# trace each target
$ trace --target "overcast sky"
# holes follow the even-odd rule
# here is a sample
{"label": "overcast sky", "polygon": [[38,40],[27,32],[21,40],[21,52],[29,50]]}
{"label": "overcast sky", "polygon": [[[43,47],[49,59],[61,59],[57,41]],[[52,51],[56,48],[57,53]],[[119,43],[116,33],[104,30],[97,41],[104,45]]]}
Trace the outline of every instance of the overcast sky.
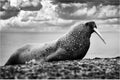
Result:
{"label": "overcast sky", "polygon": [[[104,30],[102,31],[116,30],[120,29],[119,26],[120,21],[118,17],[119,17],[120,13],[120,9],[119,0],[53,0],[55,1],[51,3],[49,0],[30,0],[32,1],[26,0],[10,0],[10,9],[8,9],[9,13],[12,13],[10,14],[6,13],[8,12],[0,11],[0,30],[4,30],[19,31],[54,31],[58,30],[58,29],[62,31],[63,30],[67,27],[67,28],[76,23],[90,21],[95,21],[96,23],[99,27],[99,29]],[[1,9],[7,9],[6,7],[0,6]],[[6,0],[1,0],[4,1]],[[2,14],[5,13],[4,15]],[[17,10],[17,14],[16,12]],[[4,17],[5,15],[5,19]],[[7,15],[7,19],[6,17]]]}

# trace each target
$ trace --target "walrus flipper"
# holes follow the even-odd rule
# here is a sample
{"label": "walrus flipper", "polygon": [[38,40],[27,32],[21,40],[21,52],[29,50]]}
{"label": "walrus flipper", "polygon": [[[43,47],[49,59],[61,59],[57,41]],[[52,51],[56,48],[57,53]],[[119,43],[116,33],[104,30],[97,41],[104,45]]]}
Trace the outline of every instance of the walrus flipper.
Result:
{"label": "walrus flipper", "polygon": [[46,59],[46,61],[49,61],[47,62],[52,61],[56,61],[63,60],[65,58],[63,56],[65,55],[66,51],[65,49],[60,48],[54,53],[49,55]]}

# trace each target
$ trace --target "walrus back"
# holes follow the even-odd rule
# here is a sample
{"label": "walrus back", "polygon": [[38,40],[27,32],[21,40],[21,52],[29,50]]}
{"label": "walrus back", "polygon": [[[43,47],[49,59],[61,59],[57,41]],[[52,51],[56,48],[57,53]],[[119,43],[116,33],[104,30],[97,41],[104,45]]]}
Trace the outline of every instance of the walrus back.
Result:
{"label": "walrus back", "polygon": [[13,65],[20,64],[24,64],[23,61],[22,63],[20,59],[19,61],[19,55],[23,53],[25,51],[30,47],[30,45],[26,45],[16,50],[16,52],[12,54],[12,55],[8,60],[5,65],[5,66],[8,65]]}
{"label": "walrus back", "polygon": [[15,65],[18,61],[18,57],[16,55],[18,54],[13,54],[8,60],[5,65],[5,66],[8,65]]}

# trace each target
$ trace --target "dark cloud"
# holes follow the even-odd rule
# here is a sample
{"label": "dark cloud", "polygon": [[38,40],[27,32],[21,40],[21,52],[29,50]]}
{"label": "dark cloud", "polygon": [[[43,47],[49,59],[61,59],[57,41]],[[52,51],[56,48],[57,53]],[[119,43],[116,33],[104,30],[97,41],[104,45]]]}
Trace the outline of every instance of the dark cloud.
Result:
{"label": "dark cloud", "polygon": [[0,19],[9,19],[9,18],[17,16],[19,12],[20,11],[16,9],[12,10],[14,7],[10,9],[5,11],[0,12]]}
{"label": "dark cloud", "polygon": [[0,19],[9,19],[9,18],[17,16],[20,11],[19,8],[12,6],[11,7],[9,2],[5,2],[5,3],[0,2],[0,3],[4,5],[0,6]]}
{"label": "dark cloud", "polygon": [[119,5],[120,4],[119,0],[54,0],[53,4],[54,3],[85,3],[97,5],[101,4],[106,5]]}
{"label": "dark cloud", "polygon": [[39,0],[30,0],[28,1],[22,1],[20,5],[19,6],[21,10],[30,11],[37,11],[41,9],[42,7],[42,6]]}
{"label": "dark cloud", "polygon": [[14,17],[18,15],[21,10],[28,11],[39,11],[42,7],[41,2],[40,4],[40,0],[33,0],[23,1],[21,0],[21,3],[17,6],[12,6],[10,5],[10,1],[6,0],[1,0],[0,3],[0,19],[4,19],[2,20],[8,19],[12,17]]}
{"label": "dark cloud", "polygon": [[4,11],[3,6],[4,6],[6,2],[9,2],[6,0],[0,0],[0,11]]}

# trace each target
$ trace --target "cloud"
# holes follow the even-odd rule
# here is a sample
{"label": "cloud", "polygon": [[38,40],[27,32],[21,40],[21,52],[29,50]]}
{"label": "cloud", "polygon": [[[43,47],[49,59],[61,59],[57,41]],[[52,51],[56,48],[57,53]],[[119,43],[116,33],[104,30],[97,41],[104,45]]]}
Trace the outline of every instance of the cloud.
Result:
{"label": "cloud", "polygon": [[5,0],[7,1],[3,0],[5,1],[0,1],[1,6],[0,7],[0,19],[4,19],[2,20],[8,19],[12,17],[14,17],[18,15],[20,11],[21,10],[17,7],[11,6],[9,1]]}
{"label": "cloud", "polygon": [[71,14],[71,16],[80,16],[87,15],[87,11],[88,12],[86,7],[81,9],[80,9]]}
{"label": "cloud", "polygon": [[108,5],[119,5],[120,4],[119,0],[54,0],[53,4],[54,2],[55,4],[58,3],[68,3],[66,4],[73,3],[88,3],[90,5],[101,5],[99,4]]}
{"label": "cloud", "polygon": [[[59,4],[61,6],[58,6],[58,13],[61,18],[68,19],[104,19],[111,18],[115,18],[119,17],[119,10],[120,10],[119,6],[107,5],[103,5],[93,6],[95,5],[91,6],[90,6],[86,4],[81,5],[81,4],[82,3],[78,3],[77,4],[75,3],[71,3],[74,5],[68,4],[63,4],[65,5]],[[82,6],[78,6],[78,4],[79,4],[80,5]],[[71,8],[70,10],[68,9]],[[72,12],[71,10],[72,8]]]}
{"label": "cloud", "polygon": [[0,19],[4,19],[2,20],[8,19],[12,17],[14,17],[18,15],[19,13],[19,9],[14,7],[9,7],[8,9],[4,11],[0,11]]}
{"label": "cloud", "polygon": [[0,21],[0,23],[2,22],[4,22],[1,26],[1,23],[0,26],[0,27],[2,31],[6,31],[15,32],[15,31],[20,32],[18,31],[25,32],[61,32],[65,30],[67,29],[65,28],[68,28],[73,24],[75,23],[71,20],[63,20],[59,19],[58,21],[54,20],[55,21],[41,21],[35,22],[37,21],[33,22],[28,21],[30,22],[26,21],[28,22],[23,22],[17,21],[17,19],[13,21],[12,22],[8,21],[5,23],[5,21]]}
{"label": "cloud", "polygon": [[29,0],[25,1],[21,1],[20,5],[19,3],[19,7],[21,10],[28,11],[37,11],[41,9],[42,7],[42,6],[39,0]]}
{"label": "cloud", "polygon": [[[42,7],[42,6],[39,0],[29,0],[25,1],[21,0],[17,1],[19,0],[12,0],[8,1],[6,0],[2,0],[4,1],[0,1],[0,19],[4,19],[2,20],[8,19],[13,17],[18,16],[18,14],[22,11],[20,10],[29,11],[39,11]],[[16,4],[18,5],[15,5]]]}
{"label": "cloud", "polygon": [[25,22],[30,20],[31,19],[36,17],[37,16],[37,12],[25,11],[21,11],[18,17],[20,19],[21,19],[22,22]]}
{"label": "cloud", "polygon": [[[9,21],[6,23],[4,23],[8,26],[6,27],[2,25],[3,27],[0,26],[2,30],[24,31],[43,31],[52,31],[59,30],[57,29],[63,30],[75,24],[76,23],[91,21],[95,21],[96,23],[97,24],[103,27],[105,27],[106,30],[108,27],[113,28],[113,27],[117,29],[118,25],[120,21],[118,17],[120,14],[120,6],[116,5],[107,4],[107,5],[102,4],[92,5],[91,4],[89,1],[85,3],[86,2],[76,3],[62,3],[54,4],[54,5],[48,0],[42,0],[40,3],[42,4],[42,8],[40,10],[32,11],[32,7],[30,11],[29,8],[30,7],[26,5],[30,1],[27,0],[26,0],[25,6],[25,8],[23,8],[27,10],[20,10],[19,14],[14,20],[13,18],[11,23],[11,21]],[[22,2],[21,1],[17,3],[13,0],[12,4],[11,2],[12,7],[16,7],[17,8],[18,4]],[[30,2],[30,4],[31,5],[32,3]],[[34,9],[35,7],[33,6],[32,4],[33,7]],[[15,5],[16,3],[17,5]],[[35,2],[36,4],[36,1]],[[23,5],[23,2],[22,3]]]}
{"label": "cloud", "polygon": [[98,13],[98,18],[110,18],[119,17],[119,10],[120,10],[118,6],[114,6],[109,5],[105,6],[100,7],[99,14]]}
{"label": "cloud", "polygon": [[91,16],[95,14],[97,12],[97,8],[94,6],[87,11],[87,16]]}
{"label": "cloud", "polygon": [[[56,5],[52,5],[48,0],[44,0],[40,3],[43,5],[41,9],[38,11],[33,11],[35,12],[31,11],[24,11],[24,14],[22,10],[22,13],[20,13],[21,19],[23,21],[30,21],[30,20],[35,22],[35,21],[39,22],[37,21],[43,21],[54,20],[58,18],[57,16],[57,12],[56,14],[55,9]],[[21,16],[22,15],[24,16]]]}

